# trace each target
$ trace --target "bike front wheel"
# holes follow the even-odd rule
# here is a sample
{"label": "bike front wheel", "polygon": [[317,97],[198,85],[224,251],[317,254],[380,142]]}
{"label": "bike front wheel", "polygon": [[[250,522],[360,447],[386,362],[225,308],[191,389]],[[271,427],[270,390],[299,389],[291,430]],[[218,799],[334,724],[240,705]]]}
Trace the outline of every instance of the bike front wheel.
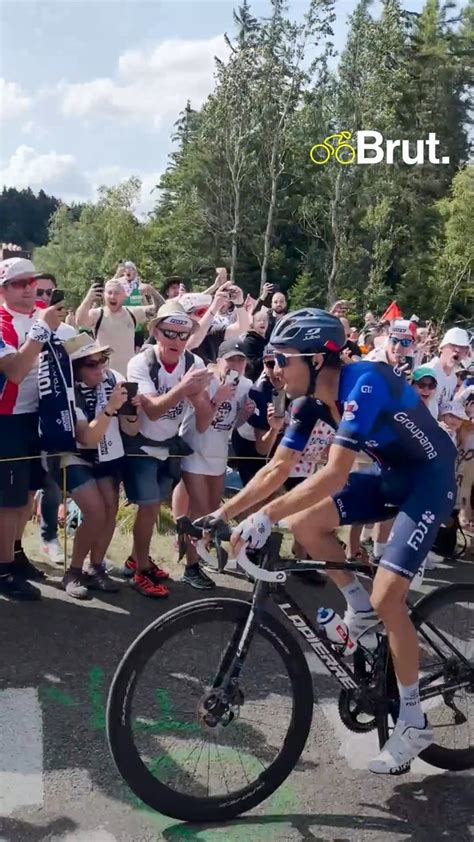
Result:
{"label": "bike front wheel", "polygon": [[233,684],[230,704],[222,704],[215,719],[209,715],[209,698],[215,703],[216,691],[212,689],[222,667],[227,668],[235,654],[251,609],[250,603],[231,599],[207,599],[179,607],[152,623],[129,648],[117,670],[110,689],[107,711],[107,730],[110,748],[118,770],[133,792],[150,807],[173,818],[188,821],[226,821],[258,805],[276,790],[292,771],[305,745],[311,724],[313,705],[312,679],[303,652],[288,629],[267,612],[260,613],[237,681]]}

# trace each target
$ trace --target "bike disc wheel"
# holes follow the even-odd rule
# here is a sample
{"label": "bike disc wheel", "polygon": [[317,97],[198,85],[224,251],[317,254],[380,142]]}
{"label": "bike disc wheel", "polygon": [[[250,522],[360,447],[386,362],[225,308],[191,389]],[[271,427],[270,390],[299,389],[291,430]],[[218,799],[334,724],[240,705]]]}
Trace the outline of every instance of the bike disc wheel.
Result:
{"label": "bike disc wheel", "polygon": [[288,629],[269,614],[261,612],[240,675],[232,709],[234,716],[227,724],[210,727],[203,721],[203,701],[213,684],[223,657],[232,640],[235,649],[250,612],[250,603],[229,599],[208,599],[176,608],[150,625],[132,645],[119,665],[110,689],[107,712],[107,729],[110,748],[119,772],[136,795],[151,808],[174,818],[189,821],[225,821],[258,805],[280,786],[295,766],[306,742],[312,718],[313,698],[311,675],[301,649]]}
{"label": "bike disc wheel", "polygon": [[[455,585],[436,590],[415,605],[413,619],[418,630],[420,645],[420,688],[423,708],[433,729],[435,738],[434,743],[419,756],[424,760],[437,768],[456,771],[474,768],[474,584]],[[423,699],[423,692],[448,681],[465,685],[446,694]]]}

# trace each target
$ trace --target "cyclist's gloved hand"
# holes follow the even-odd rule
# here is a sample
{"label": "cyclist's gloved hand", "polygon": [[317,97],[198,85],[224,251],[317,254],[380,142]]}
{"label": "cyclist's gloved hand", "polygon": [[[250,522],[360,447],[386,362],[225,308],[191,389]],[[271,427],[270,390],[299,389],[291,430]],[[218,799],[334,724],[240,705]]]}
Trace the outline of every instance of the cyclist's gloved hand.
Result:
{"label": "cyclist's gloved hand", "polygon": [[201,517],[193,521],[193,525],[200,529],[202,529],[211,533],[223,533],[218,536],[222,539],[225,538],[230,531],[227,526],[225,516],[221,510],[216,510],[216,511]]}
{"label": "cyclist's gloved hand", "polygon": [[248,549],[257,550],[262,548],[270,537],[272,529],[272,522],[264,512],[257,512],[252,514],[242,521],[232,534],[232,543],[235,544],[239,539],[243,541]]}

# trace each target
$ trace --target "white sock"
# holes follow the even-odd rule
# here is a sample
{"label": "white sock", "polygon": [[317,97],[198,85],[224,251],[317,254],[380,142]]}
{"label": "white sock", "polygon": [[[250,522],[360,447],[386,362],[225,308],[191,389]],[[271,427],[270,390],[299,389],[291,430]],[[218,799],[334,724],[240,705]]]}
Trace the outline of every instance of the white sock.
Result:
{"label": "white sock", "polygon": [[353,581],[348,585],[339,588],[343,594],[347,602],[348,606],[356,612],[373,610],[370,601],[367,591],[355,575]]}
{"label": "white sock", "polygon": [[400,698],[400,703],[399,718],[408,725],[420,728],[424,727],[425,723],[425,717],[421,708],[418,682],[408,686],[404,686],[397,681]]}
{"label": "white sock", "polygon": [[376,541],[374,541],[373,544],[373,553],[375,558],[381,558],[387,544]]}
{"label": "white sock", "polygon": [[364,542],[368,540],[372,535],[372,531],[373,527],[371,526],[363,526],[361,533],[361,537],[360,540]]}

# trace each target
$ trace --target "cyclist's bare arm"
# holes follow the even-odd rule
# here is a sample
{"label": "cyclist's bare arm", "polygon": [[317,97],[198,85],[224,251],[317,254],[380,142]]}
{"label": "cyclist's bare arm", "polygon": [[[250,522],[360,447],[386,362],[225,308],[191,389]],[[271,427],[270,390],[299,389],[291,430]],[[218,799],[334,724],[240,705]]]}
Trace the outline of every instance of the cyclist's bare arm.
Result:
{"label": "cyclist's bare arm", "polygon": [[276,451],[271,461],[264,465],[245,487],[219,510],[226,518],[231,519],[248,510],[260,502],[267,499],[279,489],[287,479],[292,469],[301,460],[301,452],[280,446]]}
{"label": "cyclist's bare arm", "polygon": [[327,465],[289,492],[265,505],[262,510],[270,519],[273,523],[311,507],[341,490],[345,485],[356,456],[356,452],[334,444],[330,447]]}

